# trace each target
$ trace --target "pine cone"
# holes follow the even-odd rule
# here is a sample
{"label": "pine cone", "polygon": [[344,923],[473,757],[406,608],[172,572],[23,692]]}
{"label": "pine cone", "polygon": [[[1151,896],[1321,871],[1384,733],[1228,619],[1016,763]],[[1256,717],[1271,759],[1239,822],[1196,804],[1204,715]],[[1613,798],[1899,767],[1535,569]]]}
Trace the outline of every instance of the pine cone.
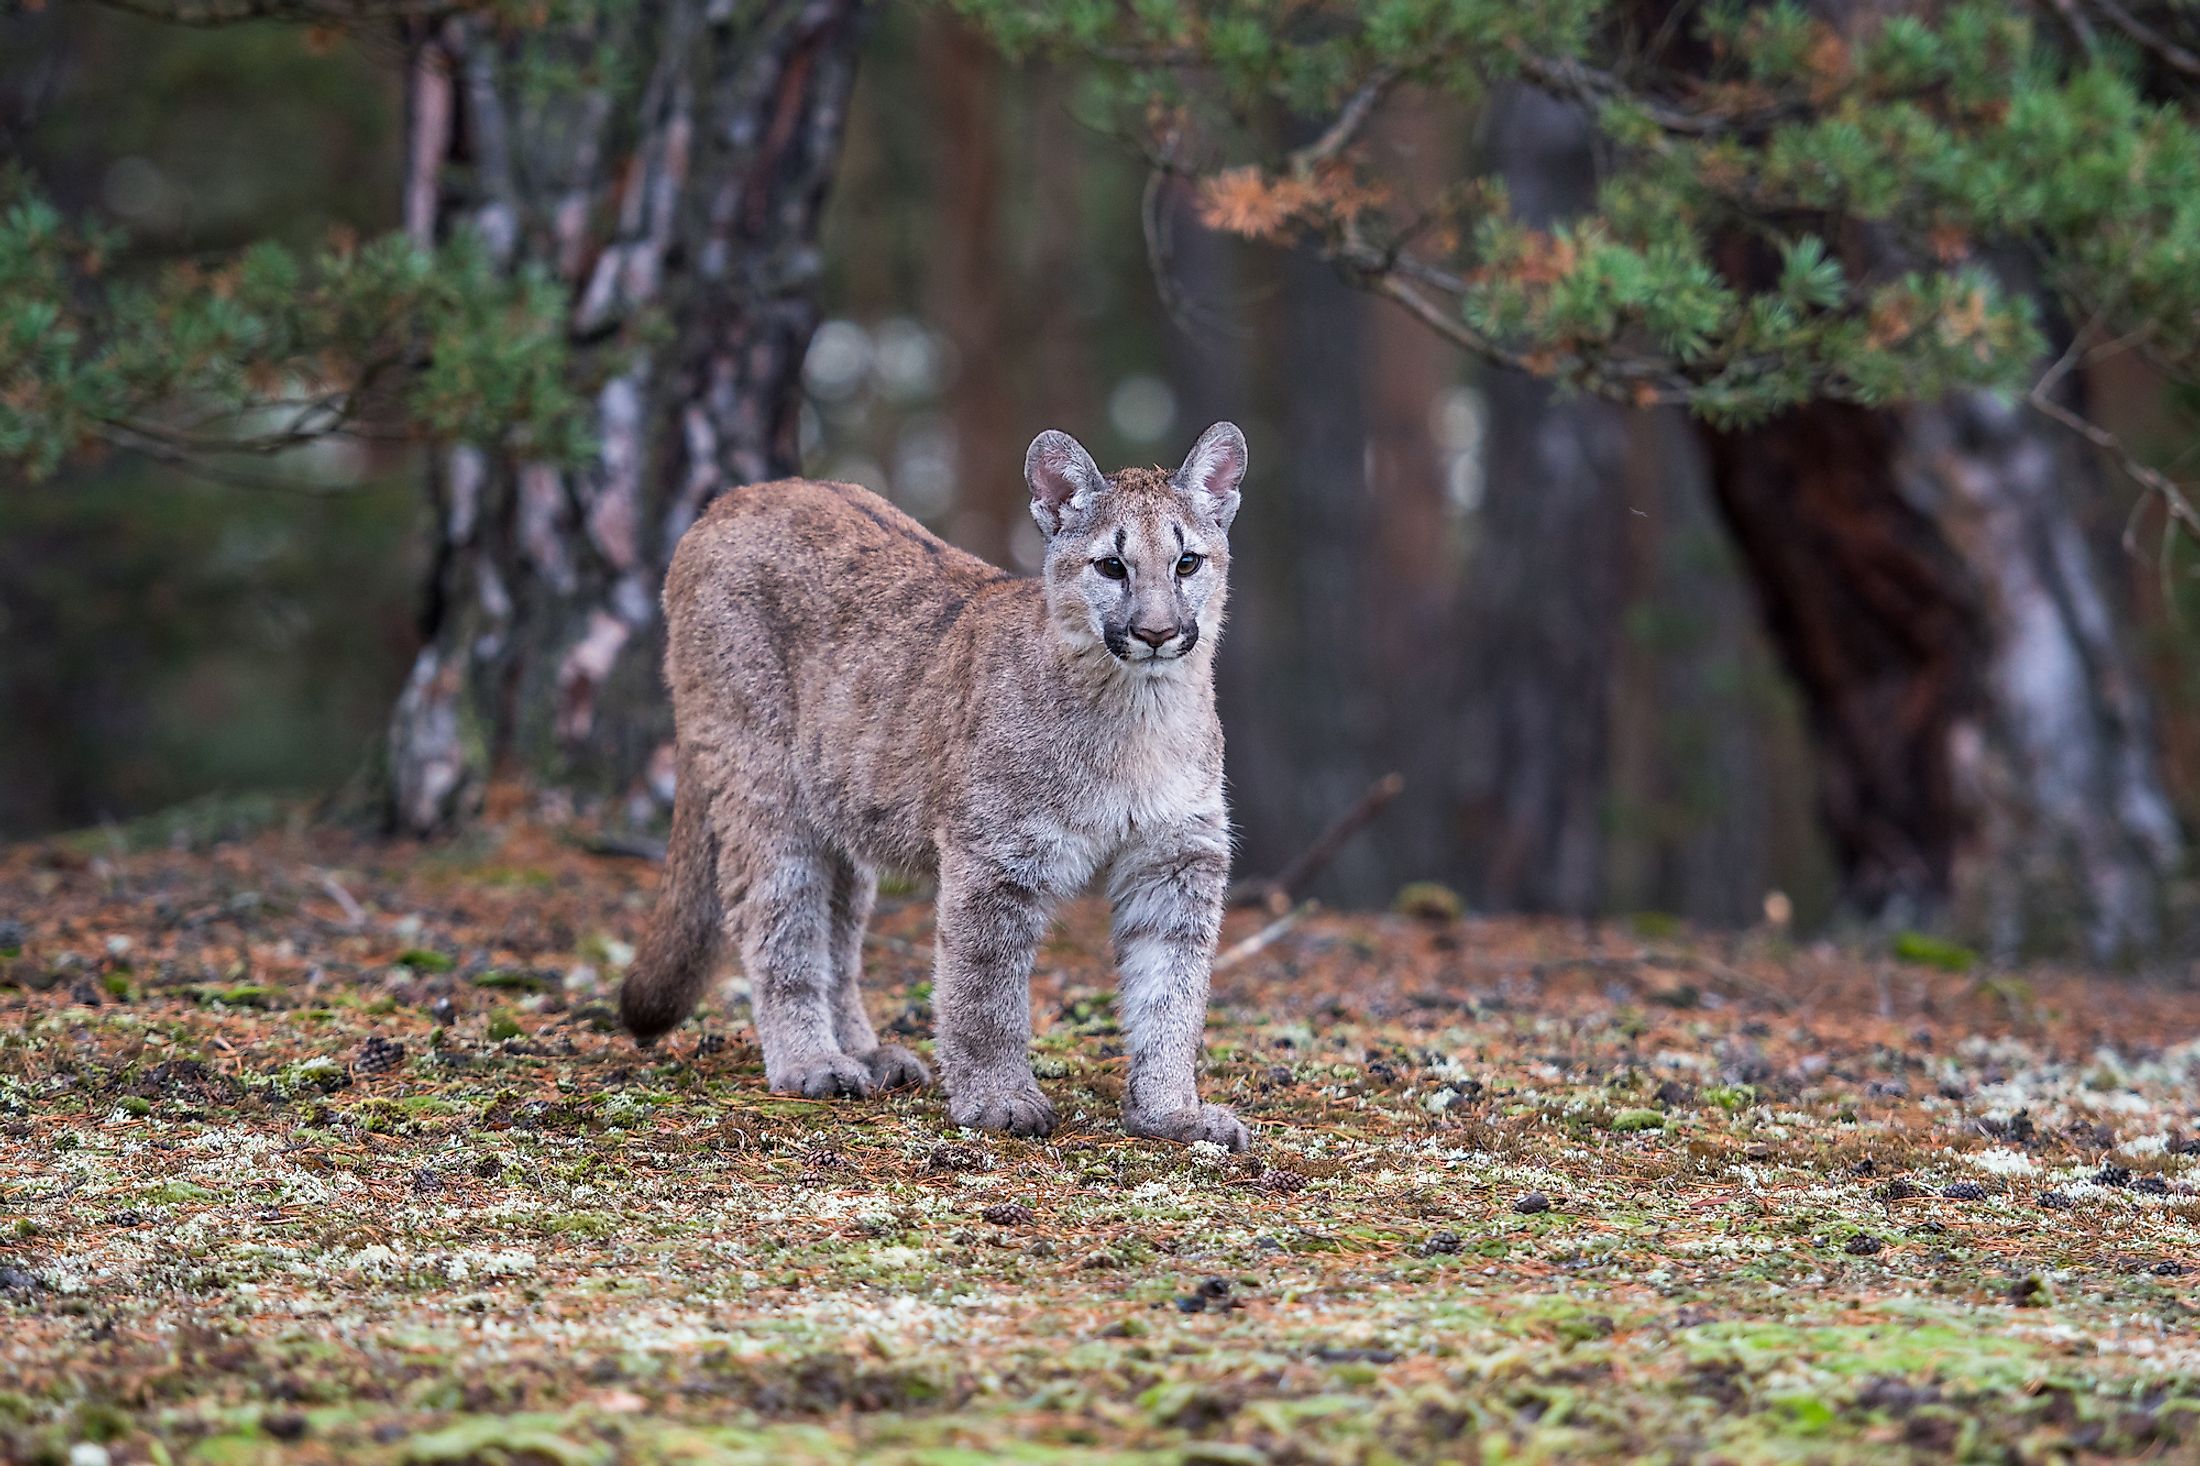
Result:
{"label": "pine cone", "polygon": [[401,1043],[377,1036],[366,1039],[354,1061],[353,1067],[356,1072],[363,1075],[379,1074],[393,1069],[402,1064],[406,1056],[405,1046]]}

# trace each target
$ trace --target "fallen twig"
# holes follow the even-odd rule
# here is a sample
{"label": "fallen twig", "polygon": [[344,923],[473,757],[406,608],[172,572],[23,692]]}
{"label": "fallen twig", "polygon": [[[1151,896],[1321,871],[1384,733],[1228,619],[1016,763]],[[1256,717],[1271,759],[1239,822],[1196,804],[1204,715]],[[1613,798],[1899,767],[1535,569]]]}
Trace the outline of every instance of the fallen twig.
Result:
{"label": "fallen twig", "polygon": [[1566,971],[1584,971],[1617,977],[1647,989],[1645,970],[1692,972],[1784,1012],[1793,1011],[1797,1002],[1782,990],[1726,964],[1697,955],[1643,951],[1631,954],[1596,954],[1538,962],[1531,971],[1538,979]]}
{"label": "fallen twig", "polygon": [[1288,908],[1295,895],[1331,862],[1350,838],[1402,792],[1405,779],[1394,771],[1375,781],[1355,803],[1336,818],[1304,852],[1273,877],[1242,882],[1231,889],[1228,899],[1232,905],[1262,905],[1279,914]]}
{"label": "fallen twig", "polygon": [[1796,1000],[1783,990],[1730,965],[1705,957],[1681,954],[1646,956],[1646,965],[1693,971],[1757,999],[1782,1012],[1794,1011],[1797,1006]]}
{"label": "fallen twig", "polygon": [[366,921],[366,912],[361,906],[341,884],[332,873],[324,870],[316,870],[314,874],[319,884],[343,912],[347,925],[355,929],[363,926]]}
{"label": "fallen twig", "polygon": [[589,854],[633,859],[660,864],[665,859],[666,845],[664,841],[641,835],[608,835],[601,834],[581,837],[576,840],[577,845]]}
{"label": "fallen twig", "polygon": [[1280,916],[1252,935],[1236,943],[1217,956],[1212,966],[1213,971],[1223,971],[1259,953],[1288,933],[1307,914],[1316,907],[1314,902],[1306,902]]}

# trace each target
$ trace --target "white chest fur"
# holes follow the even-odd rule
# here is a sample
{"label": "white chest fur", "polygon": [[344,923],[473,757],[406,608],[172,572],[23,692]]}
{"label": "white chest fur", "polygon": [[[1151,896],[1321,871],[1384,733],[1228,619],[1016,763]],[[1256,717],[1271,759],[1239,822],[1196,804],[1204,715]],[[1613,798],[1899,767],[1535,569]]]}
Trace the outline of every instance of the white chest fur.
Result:
{"label": "white chest fur", "polygon": [[1209,703],[1191,698],[1143,697],[1127,707],[1118,734],[1078,781],[1077,797],[1044,823],[1044,839],[1058,854],[1063,889],[1077,889],[1126,847],[1194,820],[1220,819],[1224,805],[1216,752],[1220,737]]}

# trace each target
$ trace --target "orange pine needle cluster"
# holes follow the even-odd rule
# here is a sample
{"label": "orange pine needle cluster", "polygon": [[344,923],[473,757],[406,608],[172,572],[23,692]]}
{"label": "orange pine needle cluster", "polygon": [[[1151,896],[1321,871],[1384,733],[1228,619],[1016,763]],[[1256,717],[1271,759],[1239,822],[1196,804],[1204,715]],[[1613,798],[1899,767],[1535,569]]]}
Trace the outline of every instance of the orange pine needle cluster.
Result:
{"label": "orange pine needle cluster", "polygon": [[1197,210],[1202,223],[1212,229],[1265,243],[1283,242],[1300,230],[1319,230],[1352,221],[1387,202],[1390,195],[1384,185],[1361,178],[1348,164],[1334,163],[1305,173],[1271,174],[1251,165],[1225,169],[1200,181]]}

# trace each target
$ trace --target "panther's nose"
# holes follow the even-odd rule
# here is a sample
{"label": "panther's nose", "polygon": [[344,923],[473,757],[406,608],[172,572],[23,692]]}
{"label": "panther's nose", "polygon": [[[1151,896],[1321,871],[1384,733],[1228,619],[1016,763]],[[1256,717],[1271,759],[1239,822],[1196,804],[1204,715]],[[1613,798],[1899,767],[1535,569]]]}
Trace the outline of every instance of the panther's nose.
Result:
{"label": "panther's nose", "polygon": [[1133,627],[1131,634],[1139,640],[1158,650],[1178,634],[1177,629],[1173,626],[1162,628]]}

